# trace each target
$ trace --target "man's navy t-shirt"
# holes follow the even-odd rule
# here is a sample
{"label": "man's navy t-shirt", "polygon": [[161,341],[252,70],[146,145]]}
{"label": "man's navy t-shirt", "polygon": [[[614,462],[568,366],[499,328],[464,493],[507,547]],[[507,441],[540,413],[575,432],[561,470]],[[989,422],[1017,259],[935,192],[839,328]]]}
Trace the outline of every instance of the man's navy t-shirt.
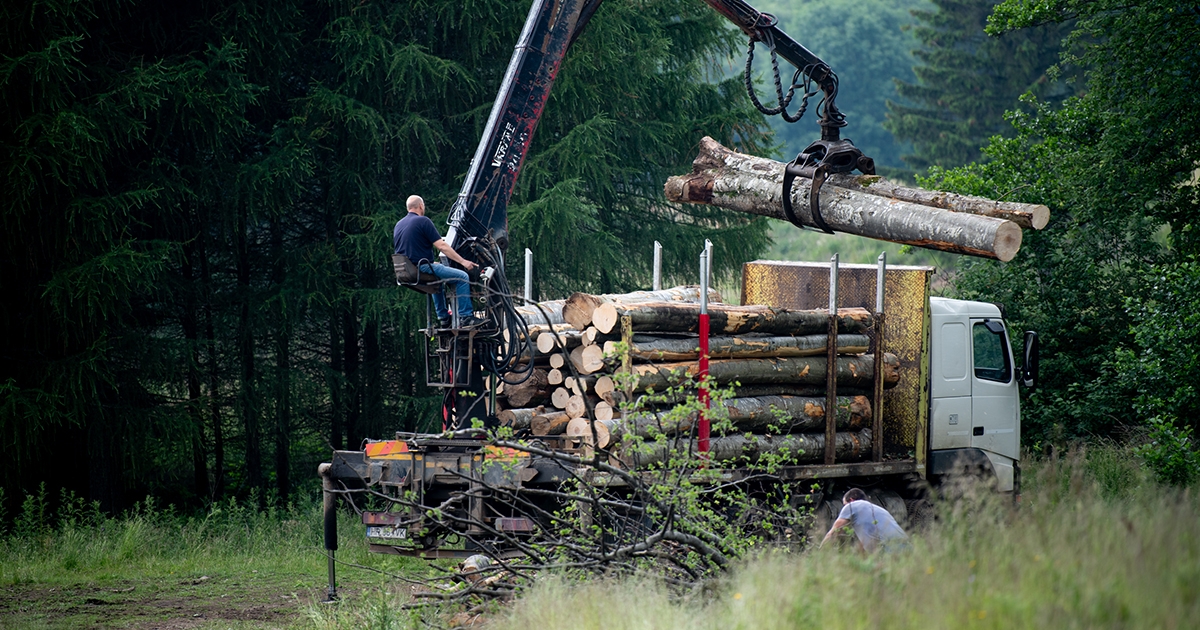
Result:
{"label": "man's navy t-shirt", "polygon": [[394,229],[393,241],[395,253],[405,254],[414,264],[419,264],[423,261],[430,263],[437,262],[432,244],[442,237],[430,219],[417,213],[409,212],[404,218],[398,221]]}

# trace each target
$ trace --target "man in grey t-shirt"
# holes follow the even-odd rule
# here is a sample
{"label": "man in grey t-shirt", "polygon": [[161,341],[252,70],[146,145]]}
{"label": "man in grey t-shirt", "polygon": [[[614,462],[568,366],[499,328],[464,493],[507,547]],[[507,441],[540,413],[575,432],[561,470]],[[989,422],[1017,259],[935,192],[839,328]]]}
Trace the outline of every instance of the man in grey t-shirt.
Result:
{"label": "man in grey t-shirt", "polygon": [[822,541],[822,545],[829,541],[842,527],[851,526],[862,548],[870,554],[882,548],[889,551],[905,548],[908,544],[908,537],[889,512],[885,509],[867,501],[865,492],[857,488],[852,488],[843,496],[843,507],[832,527]]}

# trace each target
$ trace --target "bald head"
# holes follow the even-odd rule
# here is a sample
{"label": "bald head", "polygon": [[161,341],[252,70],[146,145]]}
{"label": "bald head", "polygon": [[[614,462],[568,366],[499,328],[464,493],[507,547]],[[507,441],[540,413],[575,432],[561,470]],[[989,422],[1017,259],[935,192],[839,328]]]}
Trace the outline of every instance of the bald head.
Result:
{"label": "bald head", "polygon": [[422,197],[416,195],[412,195],[407,198],[406,205],[408,211],[423,215],[425,210],[425,205]]}

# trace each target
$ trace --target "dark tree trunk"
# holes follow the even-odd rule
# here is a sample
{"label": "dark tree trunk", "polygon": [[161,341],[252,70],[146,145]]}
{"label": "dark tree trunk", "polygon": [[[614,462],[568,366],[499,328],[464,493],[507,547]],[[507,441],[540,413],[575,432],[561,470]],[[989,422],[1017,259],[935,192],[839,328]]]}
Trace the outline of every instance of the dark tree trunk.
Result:
{"label": "dark tree trunk", "polygon": [[291,319],[284,287],[286,279],[286,267],[283,248],[282,227],[279,221],[272,221],[271,243],[274,265],[272,273],[275,293],[275,301],[273,307],[275,322],[275,410],[276,414],[274,432],[276,484],[280,500],[284,505],[288,502],[290,490],[291,370],[290,365]]}
{"label": "dark tree trunk", "polygon": [[188,361],[186,376],[188,396],[188,416],[191,421],[191,443],[193,467],[193,482],[195,494],[203,500],[211,499],[205,442],[203,407],[200,372],[200,351],[199,328],[197,317],[198,308],[195,289],[198,284],[195,277],[195,261],[199,249],[194,239],[185,249],[181,272],[185,285],[184,293],[185,297],[181,323],[186,343],[186,354]]}
{"label": "dark tree trunk", "polygon": [[240,379],[239,410],[244,429],[246,477],[249,488],[262,489],[262,463],[259,410],[255,385],[256,374],[254,330],[253,321],[250,250],[247,211],[244,207],[240,212],[237,236],[237,275],[240,310],[238,329],[238,357],[240,369]]}

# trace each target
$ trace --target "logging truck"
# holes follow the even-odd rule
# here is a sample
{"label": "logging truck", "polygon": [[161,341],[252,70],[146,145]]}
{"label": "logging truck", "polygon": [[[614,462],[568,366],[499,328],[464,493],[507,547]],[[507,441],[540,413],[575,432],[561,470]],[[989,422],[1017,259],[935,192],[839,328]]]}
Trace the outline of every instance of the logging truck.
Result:
{"label": "logging truck", "polygon": [[[463,327],[455,314],[448,327],[426,314],[426,384],[443,391],[443,432],[368,440],[357,450],[338,450],[319,469],[325,497],[325,547],[329,551],[330,597],[334,595],[337,502],[345,498],[360,515],[372,551],[430,558],[463,557],[485,551],[498,557],[549,530],[556,509],[571,501],[563,485],[583,483],[606,491],[634,484],[675,454],[701,458],[709,484],[767,483],[788,487],[821,517],[836,515],[839,491],[858,485],[902,520],[926,484],[957,474],[981,475],[1002,492],[1019,492],[1019,383],[1032,387],[1037,372],[1037,336],[1026,332],[1022,365],[1018,368],[1001,308],[994,304],[931,297],[931,267],[828,264],[756,261],[744,264],[739,305],[724,305],[707,287],[711,248],[701,254],[700,288],[659,289],[629,295],[573,295],[566,300],[519,305],[504,275],[508,200],[565,51],[600,5],[600,0],[535,0],[450,218],[446,241],[463,257],[480,265],[470,284],[482,325]],[[740,0],[704,0],[750,37],[790,63],[822,91],[821,136],[788,165],[732,153],[706,138],[693,173],[667,182],[666,198],[679,203],[710,203],[740,211],[781,217],[807,229],[832,230],[1007,261],[1018,251],[1022,227],[1044,227],[1046,209],[904,188],[875,177],[873,162],[839,134],[846,121],[836,106],[837,78],[829,66],[777,28],[776,20]],[[442,290],[438,280],[398,253],[392,260],[398,286],[429,295]],[[673,420],[663,409],[682,398],[705,401],[705,410]],[[711,433],[710,418],[725,418],[733,429]],[[774,463],[767,475],[754,467],[770,455]],[[730,397],[710,396],[715,388],[728,388]]]}

